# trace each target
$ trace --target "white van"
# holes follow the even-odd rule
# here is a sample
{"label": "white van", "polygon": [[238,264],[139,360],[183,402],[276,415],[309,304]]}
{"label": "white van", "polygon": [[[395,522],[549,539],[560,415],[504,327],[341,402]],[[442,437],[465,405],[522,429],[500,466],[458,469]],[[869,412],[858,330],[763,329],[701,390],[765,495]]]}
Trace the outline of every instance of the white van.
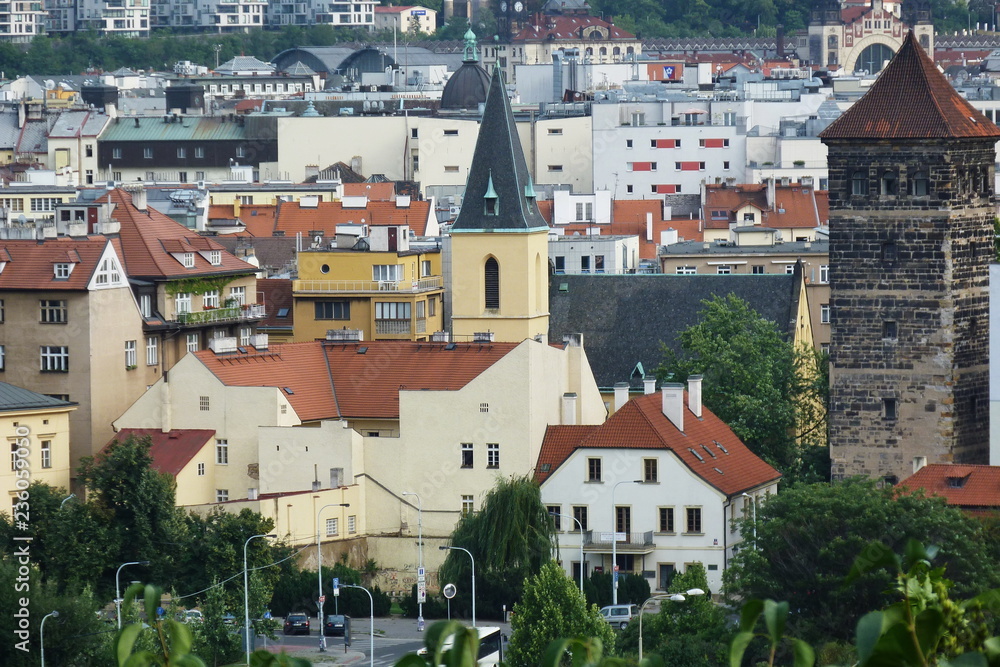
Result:
{"label": "white van", "polygon": [[638,609],[637,605],[631,604],[625,605],[612,605],[604,607],[600,611],[601,614],[608,623],[621,629],[625,629],[632,618],[638,615]]}

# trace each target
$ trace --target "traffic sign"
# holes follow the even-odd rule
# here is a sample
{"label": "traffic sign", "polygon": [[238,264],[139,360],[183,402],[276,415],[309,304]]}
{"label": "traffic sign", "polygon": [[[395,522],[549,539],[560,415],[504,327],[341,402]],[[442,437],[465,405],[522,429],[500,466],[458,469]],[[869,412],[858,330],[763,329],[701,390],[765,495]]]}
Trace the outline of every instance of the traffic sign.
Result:
{"label": "traffic sign", "polygon": [[457,590],[456,586],[450,583],[445,585],[442,591],[443,595],[449,600],[455,597]]}
{"label": "traffic sign", "polygon": [[339,597],[339,579],[340,578],[337,577],[333,578],[333,592],[335,597]]}
{"label": "traffic sign", "polygon": [[319,595],[319,601],[320,603],[324,603],[326,599],[326,597],[325,595],[321,595],[320,597]]}
{"label": "traffic sign", "polygon": [[423,567],[418,567],[418,577],[422,577],[421,578],[425,576],[425,568]]}

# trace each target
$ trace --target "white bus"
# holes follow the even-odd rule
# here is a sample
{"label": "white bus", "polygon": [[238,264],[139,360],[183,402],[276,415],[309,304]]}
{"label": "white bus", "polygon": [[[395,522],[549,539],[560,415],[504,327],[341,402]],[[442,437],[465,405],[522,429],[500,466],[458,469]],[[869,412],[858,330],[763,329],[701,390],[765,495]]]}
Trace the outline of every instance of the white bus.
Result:
{"label": "white bus", "polygon": [[[481,667],[495,667],[503,661],[503,650],[504,636],[500,627],[492,626],[480,626],[474,629],[477,631],[479,641],[477,659],[477,664]],[[449,636],[445,641],[443,648],[444,651],[450,650],[453,644],[453,637]],[[426,656],[428,652],[425,646],[416,652],[422,656]]]}

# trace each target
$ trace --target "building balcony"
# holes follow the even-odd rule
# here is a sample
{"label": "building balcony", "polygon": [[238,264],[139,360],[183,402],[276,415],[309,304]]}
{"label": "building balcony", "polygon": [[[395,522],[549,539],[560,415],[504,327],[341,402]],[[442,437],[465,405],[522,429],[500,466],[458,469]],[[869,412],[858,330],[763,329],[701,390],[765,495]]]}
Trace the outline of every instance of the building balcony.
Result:
{"label": "building balcony", "polygon": [[439,276],[434,276],[413,280],[383,281],[349,280],[293,280],[293,293],[300,294],[365,293],[383,293],[387,292],[402,293],[419,293],[439,290],[443,288],[443,278]]}
{"label": "building balcony", "polygon": [[654,550],[653,531],[638,533],[628,533],[598,532],[588,529],[584,534],[584,551],[595,553],[612,553],[613,543],[617,535],[617,544],[614,548],[618,553],[627,554],[643,554],[650,553]]}
{"label": "building balcony", "polygon": [[376,335],[410,335],[412,330],[410,320],[398,320],[378,319],[375,321],[376,327]]}
{"label": "building balcony", "polygon": [[210,309],[197,312],[178,312],[176,322],[185,325],[199,325],[254,320],[265,318],[265,306],[261,304],[250,304],[248,305]]}

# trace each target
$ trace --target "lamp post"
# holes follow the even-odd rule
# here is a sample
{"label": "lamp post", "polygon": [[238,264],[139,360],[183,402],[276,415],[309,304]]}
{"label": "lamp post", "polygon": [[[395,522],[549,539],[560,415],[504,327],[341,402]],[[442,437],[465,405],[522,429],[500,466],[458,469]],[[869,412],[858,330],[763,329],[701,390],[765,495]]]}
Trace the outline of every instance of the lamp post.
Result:
{"label": "lamp post", "polygon": [[60,510],[64,506],[66,502],[73,498],[77,498],[75,493],[70,493],[69,495],[62,500],[60,506]]}
{"label": "lamp post", "polygon": [[655,595],[649,598],[640,606],[639,613],[639,661],[642,662],[643,648],[642,623],[642,617],[645,606],[651,601],[659,599],[665,599],[676,602],[684,602],[687,596],[704,595],[706,591],[696,588],[692,588],[683,593]]}
{"label": "lamp post", "polygon": [[617,592],[618,585],[617,554],[616,546],[617,544],[617,516],[615,500],[615,493],[618,486],[622,484],[635,483],[642,483],[642,480],[623,480],[614,484],[612,488],[612,543],[612,584],[613,604],[618,605]]}
{"label": "lamp post", "polygon": [[374,667],[374,614],[373,597],[370,591],[366,588],[359,585],[341,584],[341,587],[348,588],[357,588],[366,592],[370,600],[370,667]]}
{"label": "lamp post", "polygon": [[249,614],[248,574],[247,561],[247,547],[250,541],[257,538],[275,538],[276,534],[258,534],[250,537],[245,541],[243,549],[243,560],[245,617],[244,633],[246,658],[246,664],[250,665],[250,637]]}
{"label": "lamp post", "polygon": [[126,562],[119,566],[116,572],[116,596],[115,598],[117,623],[119,631],[122,628],[121,613],[120,574],[121,570],[128,565],[149,565],[149,561],[134,561],[132,562]]}
{"label": "lamp post", "polygon": [[756,497],[743,492],[741,496],[751,500],[752,504],[752,518],[753,526],[754,546],[755,550],[757,546],[756,541],[757,536],[756,517]]}
{"label": "lamp post", "polygon": [[582,524],[576,517],[560,513],[553,512],[549,512],[549,516],[557,516],[571,519],[576,522],[579,527],[580,533],[580,591],[582,595],[584,591],[584,540]]}
{"label": "lamp post", "polygon": [[45,658],[44,635],[44,629],[45,621],[50,617],[59,617],[59,611],[54,610],[42,618],[40,625],[40,651],[41,667],[45,667]]}
{"label": "lamp post", "polygon": [[464,548],[455,546],[440,546],[439,550],[457,550],[465,552],[470,558],[472,566],[471,586],[472,604],[472,627],[476,628],[476,588],[475,565],[475,560],[470,551]]}
{"label": "lamp post", "polygon": [[422,530],[422,503],[418,494],[414,492],[403,492],[401,496],[413,496],[417,499],[418,519],[418,620],[418,631],[424,631],[424,618],[422,614],[423,601],[420,592],[422,583],[421,578],[424,571],[423,551]]}
{"label": "lamp post", "polygon": [[317,512],[316,518],[317,542],[316,540],[317,552],[318,599],[319,633],[319,652],[325,652],[326,648],[326,642],[324,628],[324,602],[322,572],[321,533],[320,526],[320,516],[323,510],[330,507],[349,507],[350,503],[333,503],[322,506]]}

